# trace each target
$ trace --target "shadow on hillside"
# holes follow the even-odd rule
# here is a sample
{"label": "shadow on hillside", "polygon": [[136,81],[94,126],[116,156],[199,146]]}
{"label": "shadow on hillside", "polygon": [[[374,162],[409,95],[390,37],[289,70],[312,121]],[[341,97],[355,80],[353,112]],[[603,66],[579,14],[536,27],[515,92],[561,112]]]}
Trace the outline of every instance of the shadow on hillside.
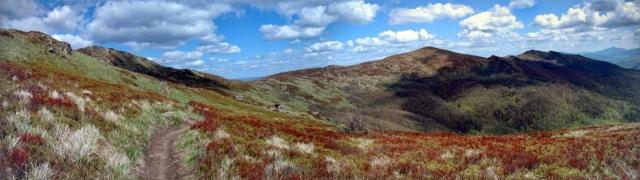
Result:
{"label": "shadow on hillside", "polygon": [[[607,101],[597,94],[614,99],[626,101],[637,105],[640,97],[634,96],[637,92],[640,83],[628,81],[637,77],[626,75],[625,70],[595,61],[577,61],[562,65],[550,63],[533,61],[490,59],[487,64],[468,69],[460,68],[442,68],[435,75],[427,76],[416,74],[404,74],[395,82],[386,85],[387,91],[391,92],[397,97],[403,99],[402,109],[435,121],[455,131],[465,133],[473,131],[483,131],[487,129],[498,128],[494,133],[548,129],[574,122],[580,122],[586,119],[599,119],[608,117],[607,112],[612,111],[625,112],[624,119],[632,121],[638,117],[631,117],[636,110],[626,110],[622,107],[614,108],[606,104],[617,103],[612,101]],[[478,87],[493,95],[490,100],[479,101],[471,95]],[[462,104],[468,109],[460,108],[461,104],[470,102],[474,104]],[[558,108],[570,107],[570,111]],[[492,104],[504,104],[499,107]],[[564,95],[560,92],[571,92]]]}
{"label": "shadow on hillside", "polygon": [[471,117],[465,114],[456,106],[448,102],[453,101],[462,96],[468,91],[476,87],[482,87],[489,88],[499,86],[517,88],[536,84],[537,82],[515,75],[519,70],[507,65],[489,65],[488,67],[465,70],[458,70],[449,68],[441,69],[436,75],[430,76],[423,76],[416,74],[408,74],[402,75],[398,81],[387,85],[387,90],[393,92],[395,96],[405,100],[402,105],[403,110],[408,111],[428,119],[432,119],[441,124],[457,132],[466,133],[472,131],[478,131],[482,129],[483,124],[480,120]]}

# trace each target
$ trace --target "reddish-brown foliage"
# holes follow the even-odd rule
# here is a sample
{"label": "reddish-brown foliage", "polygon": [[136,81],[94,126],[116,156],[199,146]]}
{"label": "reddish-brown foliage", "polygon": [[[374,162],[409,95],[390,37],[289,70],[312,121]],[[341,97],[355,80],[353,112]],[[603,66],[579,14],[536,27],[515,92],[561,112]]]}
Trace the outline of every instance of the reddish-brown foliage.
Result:
{"label": "reddish-brown foliage", "polygon": [[77,106],[74,101],[70,99],[66,96],[61,96],[58,98],[52,98],[47,95],[48,94],[42,93],[38,93],[40,94],[34,94],[31,100],[30,107],[31,111],[36,111],[40,109],[42,107],[61,108],[70,110],[72,109],[76,109]]}
{"label": "reddish-brown foliage", "polygon": [[14,77],[16,77],[18,81],[19,80],[24,80],[31,77],[32,73],[32,72],[22,66],[21,66],[9,61],[3,61],[0,65],[0,71],[5,72],[2,74],[6,76],[3,78],[11,79]]}
{"label": "reddish-brown foliage", "polygon": [[215,153],[216,156],[221,155],[232,155],[236,152],[234,151],[235,146],[234,142],[229,139],[224,139],[220,140],[214,140],[210,142],[207,146],[207,151]]}
{"label": "reddish-brown foliage", "polygon": [[19,139],[21,143],[36,145],[40,145],[43,144],[44,140],[41,136],[36,134],[30,133],[25,133],[21,135],[20,135]]}
{"label": "reddish-brown foliage", "polygon": [[29,154],[27,150],[23,148],[18,147],[10,150],[8,155],[8,159],[12,166],[18,168],[18,167],[22,167],[28,163],[29,158]]}
{"label": "reddish-brown foliage", "polygon": [[244,179],[260,179],[264,178],[264,170],[267,164],[263,161],[253,162],[251,162],[243,158],[234,161],[234,166],[238,168],[239,172],[239,176],[243,178]]}

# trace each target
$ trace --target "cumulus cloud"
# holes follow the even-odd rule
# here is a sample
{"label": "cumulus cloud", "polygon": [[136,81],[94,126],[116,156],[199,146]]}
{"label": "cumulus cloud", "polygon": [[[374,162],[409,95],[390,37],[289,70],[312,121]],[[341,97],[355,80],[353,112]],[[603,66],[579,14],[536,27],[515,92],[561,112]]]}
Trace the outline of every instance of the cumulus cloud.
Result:
{"label": "cumulus cloud", "polygon": [[419,31],[410,30],[398,31],[391,31],[389,30],[379,33],[379,37],[384,40],[390,42],[398,42],[402,43],[411,42],[419,40],[426,40],[434,37],[435,36],[429,33],[424,29],[420,29]]}
{"label": "cumulus cloud", "polygon": [[509,7],[512,8],[527,8],[531,7],[535,5],[535,0],[511,0],[509,4]]}
{"label": "cumulus cloud", "polygon": [[[24,13],[16,13],[6,10],[2,10],[3,15],[0,15],[0,26],[4,28],[12,28],[27,31],[39,31],[47,33],[66,33],[71,32],[78,28],[79,24],[83,19],[80,13],[74,11],[67,5],[63,6],[57,7],[47,13],[43,16],[28,16],[34,14]],[[23,6],[29,6],[25,8],[35,8],[28,4],[14,3]],[[3,2],[3,4],[14,5],[14,4]],[[23,3],[29,2],[27,0]],[[8,15],[4,15],[5,12]]]}
{"label": "cumulus cloud", "polygon": [[164,1],[110,1],[96,8],[94,18],[87,26],[88,33],[95,39],[102,42],[109,42],[124,43],[134,47],[142,48],[151,47],[175,47],[181,45],[188,40],[205,36],[211,34],[215,29],[212,19],[232,9],[228,4],[213,3],[205,6],[192,7],[186,4]]}
{"label": "cumulus cloud", "polygon": [[[357,38],[352,42],[357,45],[368,46],[380,46],[389,45],[390,43],[381,39],[378,37],[364,37],[360,38]],[[361,47],[360,49],[362,49]]]}
{"label": "cumulus cloud", "polygon": [[186,63],[187,66],[199,66],[204,64],[206,63],[202,60],[197,60],[193,61]]}
{"label": "cumulus cloud", "polygon": [[64,32],[69,32],[75,30],[78,26],[80,21],[82,20],[81,17],[68,6],[63,6],[54,9],[46,15],[48,16],[43,19],[43,20],[48,26],[54,29],[57,29]]}
{"label": "cumulus cloud", "polygon": [[344,44],[342,42],[338,41],[326,41],[322,42],[318,42],[311,45],[305,48],[306,51],[309,52],[319,52],[326,51],[339,50],[343,48],[344,46]]}
{"label": "cumulus cloud", "polygon": [[79,36],[70,34],[55,34],[51,36],[59,41],[63,41],[69,43],[73,49],[75,49],[87,47],[93,45],[93,42],[90,40],[85,39]]}
{"label": "cumulus cloud", "polygon": [[241,48],[235,45],[230,44],[225,42],[220,42],[213,44],[200,46],[196,48],[196,50],[205,53],[236,53],[241,52]]}
{"label": "cumulus cloud", "polygon": [[33,16],[37,16],[44,12],[43,10],[37,2],[33,0],[0,0],[0,20],[11,20],[20,19]]}
{"label": "cumulus cloud", "polygon": [[430,4],[426,6],[422,6],[411,9],[403,8],[393,9],[389,15],[389,22],[392,24],[419,23],[428,22],[432,22],[438,18],[447,17],[454,19],[461,18],[473,13],[475,11],[470,7],[465,5],[459,4],[454,4],[448,3],[444,4],[440,3]]}
{"label": "cumulus cloud", "polygon": [[487,11],[482,12],[469,17],[463,20],[459,23],[464,30],[458,34],[460,37],[464,37],[472,39],[484,39],[493,37],[497,35],[500,36],[506,36],[515,34],[511,30],[523,28],[524,26],[521,22],[517,20],[515,16],[511,14],[511,10],[509,8],[498,5],[494,5],[494,7]]}
{"label": "cumulus cloud", "polygon": [[547,29],[566,29],[571,28],[577,31],[591,30],[598,28],[615,28],[631,26],[640,24],[640,2],[636,1],[615,0],[597,0],[599,1],[587,2],[582,6],[578,6],[570,8],[564,13],[559,16],[552,14],[544,14],[535,16],[534,24]]}
{"label": "cumulus cloud", "polygon": [[296,21],[296,24],[304,26],[314,26],[318,27],[325,26],[331,23],[336,20],[334,19],[337,18],[326,13],[328,7],[324,6],[318,6],[316,7],[306,7],[302,9],[301,10]]}
{"label": "cumulus cloud", "polygon": [[355,51],[361,51],[369,48],[365,47],[376,46],[402,46],[410,43],[432,39],[436,36],[423,29],[418,30],[411,30],[393,31],[389,30],[381,32],[375,37],[367,37],[357,38],[353,41],[349,41],[348,44],[353,44]]}
{"label": "cumulus cloud", "polygon": [[329,24],[336,22],[345,22],[357,24],[366,24],[374,19],[379,8],[379,6],[375,4],[367,3],[362,0],[356,0],[354,1],[348,1],[336,2],[326,5],[312,5],[300,7],[299,10],[291,9],[293,10],[283,11],[288,15],[297,15],[297,19],[293,20],[293,24],[285,25],[278,25],[268,24],[260,26],[260,31],[266,39],[274,40],[281,39],[294,39],[315,37],[320,35]]}
{"label": "cumulus cloud", "polygon": [[287,39],[306,38],[319,36],[323,32],[325,28],[323,27],[303,27],[296,25],[285,25],[281,26],[270,24],[260,26],[260,31],[266,39],[274,40],[281,39]]}
{"label": "cumulus cloud", "polygon": [[345,2],[340,2],[328,5],[327,13],[331,15],[331,16],[335,16],[338,20],[352,23],[361,24],[367,23],[371,21],[375,18],[376,14],[379,9],[379,5],[367,3],[363,1],[349,1]]}
{"label": "cumulus cloud", "polygon": [[213,33],[208,35],[207,35],[200,38],[200,43],[205,44],[218,43],[223,41],[224,40],[224,36]]}
{"label": "cumulus cloud", "polygon": [[203,57],[203,53],[199,51],[191,51],[187,52],[183,51],[179,51],[175,50],[177,51],[171,51],[165,52],[162,54],[162,58],[160,60],[161,63],[173,63],[187,61],[195,61],[199,60]]}

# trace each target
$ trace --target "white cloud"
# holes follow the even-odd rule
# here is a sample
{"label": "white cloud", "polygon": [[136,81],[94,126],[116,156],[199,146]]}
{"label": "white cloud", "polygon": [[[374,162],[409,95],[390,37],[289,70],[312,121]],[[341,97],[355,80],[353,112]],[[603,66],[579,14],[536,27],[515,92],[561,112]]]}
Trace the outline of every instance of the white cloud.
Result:
{"label": "white cloud", "polygon": [[36,1],[32,0],[0,0],[0,20],[4,19],[7,20],[12,20],[25,18],[39,15],[43,12],[42,8]]}
{"label": "white cloud", "polygon": [[386,41],[393,42],[398,42],[402,43],[411,42],[419,40],[426,40],[434,37],[435,36],[429,33],[424,29],[422,29],[418,31],[411,30],[397,31],[391,31],[389,30],[379,33],[379,37]]}
{"label": "white cloud", "polygon": [[75,49],[87,47],[93,45],[93,42],[90,40],[85,39],[79,36],[70,34],[55,34],[51,36],[59,41],[63,41],[69,43],[73,49]]}
{"label": "white cloud", "polygon": [[330,51],[343,49],[344,45],[342,42],[338,41],[326,41],[322,42],[318,42],[311,45],[305,48],[306,51],[309,52],[317,52]]}
{"label": "white cloud", "polygon": [[298,20],[296,20],[296,24],[304,26],[310,26],[321,27],[331,23],[334,22],[336,17],[326,13],[327,7],[325,6],[318,6],[316,7],[306,7],[302,9],[301,10],[299,14]]}
{"label": "white cloud", "polygon": [[174,63],[184,61],[194,61],[199,60],[203,57],[203,53],[199,51],[191,51],[187,52],[183,51],[170,51],[163,53],[160,62],[165,63]]}
{"label": "white cloud", "polygon": [[204,64],[205,62],[202,60],[197,60],[193,61],[186,63],[187,66],[199,66]]}
{"label": "white cloud", "polygon": [[535,0],[511,0],[509,4],[509,7],[512,8],[527,8],[531,7],[535,5]]}
{"label": "white cloud", "polygon": [[68,6],[63,6],[57,7],[45,14],[47,15],[42,17],[34,16],[27,16],[20,18],[11,20],[7,20],[9,16],[4,16],[0,15],[0,26],[4,28],[12,28],[21,30],[26,31],[39,31],[47,33],[66,33],[74,31],[82,20],[82,16],[78,13],[74,11]]}
{"label": "white cloud", "polygon": [[[268,24],[260,26],[260,30],[265,38],[270,40],[285,39],[295,39],[315,37],[321,35],[327,25],[337,22],[345,22],[357,24],[364,24],[372,21],[375,17],[377,12],[380,8],[378,5],[364,2],[363,0],[351,0],[353,1],[332,2],[334,3],[319,5],[314,5],[313,3],[305,4],[304,6],[296,5],[299,9],[295,9],[283,10],[283,8],[278,8],[284,11],[283,14],[290,15],[297,15],[297,19],[293,20],[293,24],[285,25],[278,25]],[[289,5],[285,3],[284,5]]]}
{"label": "white cloud", "polygon": [[524,26],[521,22],[517,21],[516,16],[512,15],[510,9],[506,7],[503,7],[498,5],[494,5],[494,7],[487,11],[482,12],[474,15],[463,20],[459,23],[464,30],[458,34],[460,37],[464,37],[472,39],[485,39],[493,37],[496,35],[501,36],[511,36],[515,34],[511,30],[520,29],[524,27]]}
{"label": "white cloud", "polygon": [[16,20],[12,20],[5,22],[1,23],[3,29],[4,28],[11,28],[26,31],[36,31],[47,32],[51,31],[49,27],[46,26],[46,25],[41,18],[35,17],[26,17],[28,18],[24,18]]}
{"label": "white cloud", "polygon": [[640,2],[636,1],[615,0],[601,0],[599,1],[587,2],[582,6],[576,6],[568,9],[567,12],[559,16],[552,14],[544,14],[535,16],[534,24],[538,25],[543,28],[550,29],[561,29],[572,28],[576,31],[590,30],[600,28],[615,28],[631,26],[640,24]]}
{"label": "white cloud", "polygon": [[186,4],[164,1],[110,1],[95,9],[95,17],[87,26],[88,31],[92,37],[101,42],[110,42],[123,43],[141,48],[154,47],[175,47],[184,44],[185,41],[195,38],[203,37],[212,33],[215,29],[212,19],[222,14],[231,10],[230,6],[226,4],[214,3],[204,6],[193,7]]}
{"label": "white cloud", "polygon": [[200,43],[205,44],[218,43],[223,41],[224,40],[224,36],[213,33],[208,35],[207,35],[200,38]]}
{"label": "white cloud", "polygon": [[295,25],[286,25],[280,26],[269,24],[260,26],[260,30],[266,39],[274,40],[281,39],[288,39],[305,38],[314,37],[320,35],[324,31],[325,27],[302,27]]}
{"label": "white cloud", "polygon": [[207,45],[200,46],[196,48],[196,50],[205,53],[237,53],[241,51],[240,47],[224,42],[219,42],[221,43],[218,43]]}
{"label": "white cloud", "polygon": [[461,18],[466,16],[474,12],[472,8],[468,6],[460,4],[454,4],[448,3],[444,4],[440,3],[430,4],[426,6],[422,6],[411,9],[403,8],[396,9],[392,10],[389,16],[390,20],[388,21],[392,24],[419,23],[428,22],[432,22],[438,18],[447,17],[454,19]]}
{"label": "white cloud", "polygon": [[571,8],[560,18],[553,14],[536,15],[534,23],[541,26],[545,28],[558,29],[563,28],[574,27],[583,24],[587,22],[587,15],[582,9],[576,8]]}
{"label": "white cloud", "polygon": [[68,6],[63,6],[54,9],[46,15],[48,16],[43,19],[48,26],[54,28],[52,29],[57,29],[64,32],[70,32],[76,29],[82,19],[81,17]]}
{"label": "white cloud", "polygon": [[429,40],[434,38],[436,36],[423,29],[419,30],[411,30],[393,31],[389,30],[381,32],[375,37],[366,37],[358,38],[347,44],[354,44],[349,46],[355,46],[353,51],[363,51],[371,49],[365,47],[378,46],[404,46],[410,43]]}
{"label": "white cloud", "polygon": [[355,39],[354,43],[358,45],[371,46],[378,46],[389,45],[390,43],[381,39],[377,37],[364,37],[363,38],[359,38]]}
{"label": "white cloud", "polygon": [[379,9],[379,5],[367,3],[361,0],[359,1],[349,1],[330,4],[327,9],[328,13],[332,14],[338,18],[339,20],[358,24],[362,24],[367,23],[371,21],[375,18],[376,14]]}

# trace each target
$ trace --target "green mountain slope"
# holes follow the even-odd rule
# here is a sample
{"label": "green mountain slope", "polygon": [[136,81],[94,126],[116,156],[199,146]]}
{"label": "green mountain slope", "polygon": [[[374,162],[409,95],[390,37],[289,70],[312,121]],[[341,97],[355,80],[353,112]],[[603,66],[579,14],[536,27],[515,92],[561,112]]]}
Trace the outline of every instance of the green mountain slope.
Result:
{"label": "green mountain slope", "polygon": [[[446,132],[420,133],[401,131],[372,131],[357,133],[336,128],[334,122],[303,116],[295,109],[276,112],[264,107],[243,103],[205,87],[191,86],[118,67],[69,48],[68,44],[54,39],[42,33],[0,29],[0,178],[5,179],[147,179],[145,171],[170,179],[394,179],[455,179],[593,178],[632,179],[637,173],[640,128],[639,124],[623,124],[500,136],[487,135],[469,136]],[[490,86],[504,76],[486,76],[490,74],[518,72],[509,63],[526,61],[497,58],[492,66],[482,58],[429,48],[422,51],[391,57],[398,61],[371,62],[365,67],[378,68],[374,71],[344,67],[333,67],[317,70],[320,76],[334,81],[306,81],[311,77],[300,76],[296,82],[324,85],[330,88],[316,89],[310,85],[297,89],[296,83],[273,86],[257,83],[261,88],[238,91],[254,96],[256,102],[267,102],[272,99],[287,98],[287,94],[273,94],[277,88],[290,88],[292,93],[314,91],[318,102],[331,99],[347,108],[370,102],[362,96],[343,101],[325,92],[346,93],[349,89],[330,89],[348,85],[338,83],[361,82],[352,86],[378,88],[380,94],[370,94],[371,99],[389,96],[392,102],[371,102],[381,106],[406,105],[405,94],[422,93],[413,86],[448,83],[426,78],[427,83],[401,83],[416,80],[423,81],[425,77],[389,79],[375,79],[393,71],[399,77],[410,77],[401,72],[410,72],[462,79],[470,76],[475,84]],[[447,103],[463,94],[478,93],[477,100],[468,103],[490,101],[492,91],[457,89],[452,85],[453,94],[441,93],[433,89],[419,98],[434,98],[444,105],[432,107],[466,110]],[[569,87],[553,92],[557,97],[566,99],[576,92],[592,95],[599,94],[565,83]],[[389,112],[421,117],[420,110],[407,108]],[[611,103],[612,109],[628,102],[606,97],[594,97]],[[521,98],[536,96],[547,97],[536,89],[527,89]],[[521,83],[518,75],[512,83],[502,83],[503,89],[515,88]],[[450,125],[433,120],[434,127],[445,129]],[[167,148],[159,154],[153,153],[158,143]],[[358,81],[344,80],[353,73],[361,76]],[[147,160],[159,157],[167,158],[162,164]],[[280,84],[290,77],[283,75],[280,80],[266,79]],[[385,82],[380,86],[373,86],[367,82]],[[471,71],[456,72],[454,66]],[[148,170],[157,166],[166,171]],[[339,75],[319,73],[329,70]],[[168,140],[155,138],[171,136]],[[563,87],[552,83],[550,87]],[[417,57],[420,63],[413,62]],[[544,86],[538,89],[549,90]]]}
{"label": "green mountain slope", "polygon": [[247,92],[248,96],[252,96],[266,104],[273,103],[281,103],[302,111],[312,112],[348,127],[362,122],[366,127],[376,129],[417,131],[450,130],[462,132],[507,133],[519,131],[544,130],[593,124],[633,121],[638,121],[640,98],[640,72],[627,70],[605,62],[593,60],[580,56],[552,52],[528,51],[517,57],[502,58],[498,57],[484,58],[428,47],[407,53],[388,57],[382,60],[345,67],[334,66],[283,73],[268,77],[256,83],[260,89]]}
{"label": "green mountain slope", "polygon": [[[0,177],[12,179],[37,178],[41,175],[48,175],[45,179],[136,179],[144,164],[145,149],[155,131],[162,128],[202,120],[202,114],[195,112],[189,103],[201,103],[224,111],[226,115],[242,114],[247,115],[255,115],[266,118],[292,118],[283,114],[278,114],[263,108],[240,103],[207,87],[188,86],[168,80],[154,77],[120,68],[77,51],[71,50],[69,45],[40,32],[24,32],[16,30],[0,30],[0,114]],[[184,150],[181,155],[200,153],[200,148]],[[184,145],[200,146],[201,140]],[[193,135],[199,135],[195,130],[187,132]]]}

